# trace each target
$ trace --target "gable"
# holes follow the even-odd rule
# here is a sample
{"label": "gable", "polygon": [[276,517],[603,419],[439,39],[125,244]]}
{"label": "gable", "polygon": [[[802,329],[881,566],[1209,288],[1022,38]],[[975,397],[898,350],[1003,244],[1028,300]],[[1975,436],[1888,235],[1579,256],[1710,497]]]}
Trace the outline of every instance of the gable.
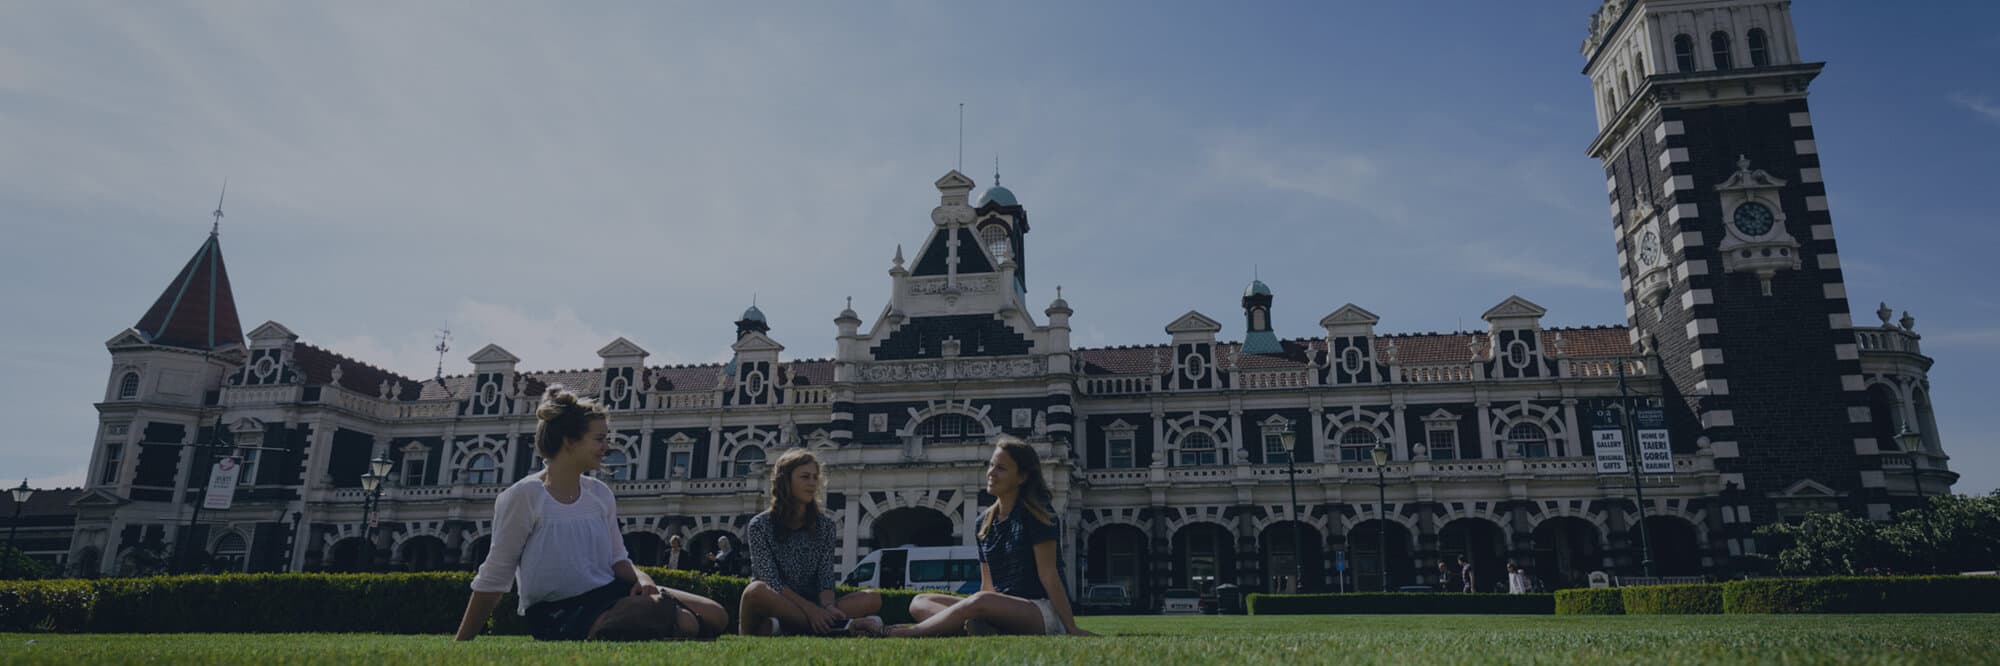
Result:
{"label": "gable", "polygon": [[1170,334],[1191,333],[1216,333],[1222,331],[1222,326],[1219,322],[1196,311],[1191,310],[1167,325],[1166,332]]}

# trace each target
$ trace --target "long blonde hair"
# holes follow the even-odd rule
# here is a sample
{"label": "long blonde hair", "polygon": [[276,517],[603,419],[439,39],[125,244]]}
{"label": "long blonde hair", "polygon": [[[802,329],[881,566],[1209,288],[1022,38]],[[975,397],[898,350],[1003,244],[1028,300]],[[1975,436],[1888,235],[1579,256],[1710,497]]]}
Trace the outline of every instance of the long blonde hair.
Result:
{"label": "long blonde hair", "polygon": [[[1012,459],[1023,479],[1016,496],[1017,505],[1026,507],[1034,518],[1048,525],[1054,525],[1055,521],[1052,509],[1052,493],[1042,473],[1039,456],[1034,448],[1019,438],[1008,435],[1002,435],[994,439],[995,448],[1004,452]],[[978,537],[984,539],[997,519],[998,502],[987,509],[980,522]]]}
{"label": "long blonde hair", "polygon": [[802,510],[798,505],[798,499],[792,495],[791,476],[795,470],[807,464],[811,464],[824,470],[817,458],[809,449],[795,448],[781,455],[773,466],[770,473],[770,508],[776,520],[773,533],[782,537],[789,533],[794,523],[800,523],[809,532],[817,529],[820,512],[817,498],[806,498],[806,505]]}

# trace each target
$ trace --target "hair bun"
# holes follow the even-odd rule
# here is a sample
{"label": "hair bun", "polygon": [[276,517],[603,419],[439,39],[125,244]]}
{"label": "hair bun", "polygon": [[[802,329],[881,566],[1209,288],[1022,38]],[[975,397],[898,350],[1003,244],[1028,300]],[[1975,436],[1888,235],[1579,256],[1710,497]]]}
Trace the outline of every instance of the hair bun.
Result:
{"label": "hair bun", "polygon": [[578,397],[573,393],[568,391],[564,385],[558,383],[549,385],[544,392],[543,398],[537,408],[536,413],[539,420],[548,421],[560,418],[566,411],[577,406]]}

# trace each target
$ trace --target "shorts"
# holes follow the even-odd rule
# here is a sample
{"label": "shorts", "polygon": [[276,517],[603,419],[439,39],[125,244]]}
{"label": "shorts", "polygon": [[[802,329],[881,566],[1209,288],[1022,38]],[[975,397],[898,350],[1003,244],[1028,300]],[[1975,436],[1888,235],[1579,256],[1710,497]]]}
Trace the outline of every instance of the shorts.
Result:
{"label": "shorts", "polygon": [[535,640],[554,641],[586,639],[591,628],[599,617],[621,599],[630,595],[632,584],[614,579],[611,583],[570,598],[532,604],[523,615],[530,633]]}
{"label": "shorts", "polygon": [[[1040,612],[1043,625],[1044,635],[1050,635],[1055,636],[1066,635],[1066,629],[1057,616],[1051,600],[1047,599],[1031,599],[1025,600],[1036,606]],[[981,619],[976,619],[967,622],[967,632],[972,635],[993,635],[1001,633],[989,623]]]}

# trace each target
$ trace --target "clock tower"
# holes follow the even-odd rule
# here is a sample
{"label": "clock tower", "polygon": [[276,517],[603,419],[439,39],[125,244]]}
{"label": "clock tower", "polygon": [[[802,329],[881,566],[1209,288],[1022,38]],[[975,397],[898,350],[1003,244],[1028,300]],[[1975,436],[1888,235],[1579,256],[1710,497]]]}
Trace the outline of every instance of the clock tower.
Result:
{"label": "clock tower", "polygon": [[[1587,152],[1603,163],[1632,344],[1658,354],[1669,411],[1677,414],[1676,449],[1710,446],[1725,481],[1723,518],[1725,533],[1747,535],[1747,524],[1773,522],[1801,506],[1881,514],[1910,505],[1915,497],[1889,494],[1878,458],[1897,444],[1875,437],[1835,238],[1808,101],[1809,87],[1825,64],[1801,59],[1786,0],[1607,0],[1591,20],[1583,49],[1600,127]],[[1746,538],[1730,543],[1732,554],[1754,547]],[[1808,489],[1818,506],[1797,500]]]}

